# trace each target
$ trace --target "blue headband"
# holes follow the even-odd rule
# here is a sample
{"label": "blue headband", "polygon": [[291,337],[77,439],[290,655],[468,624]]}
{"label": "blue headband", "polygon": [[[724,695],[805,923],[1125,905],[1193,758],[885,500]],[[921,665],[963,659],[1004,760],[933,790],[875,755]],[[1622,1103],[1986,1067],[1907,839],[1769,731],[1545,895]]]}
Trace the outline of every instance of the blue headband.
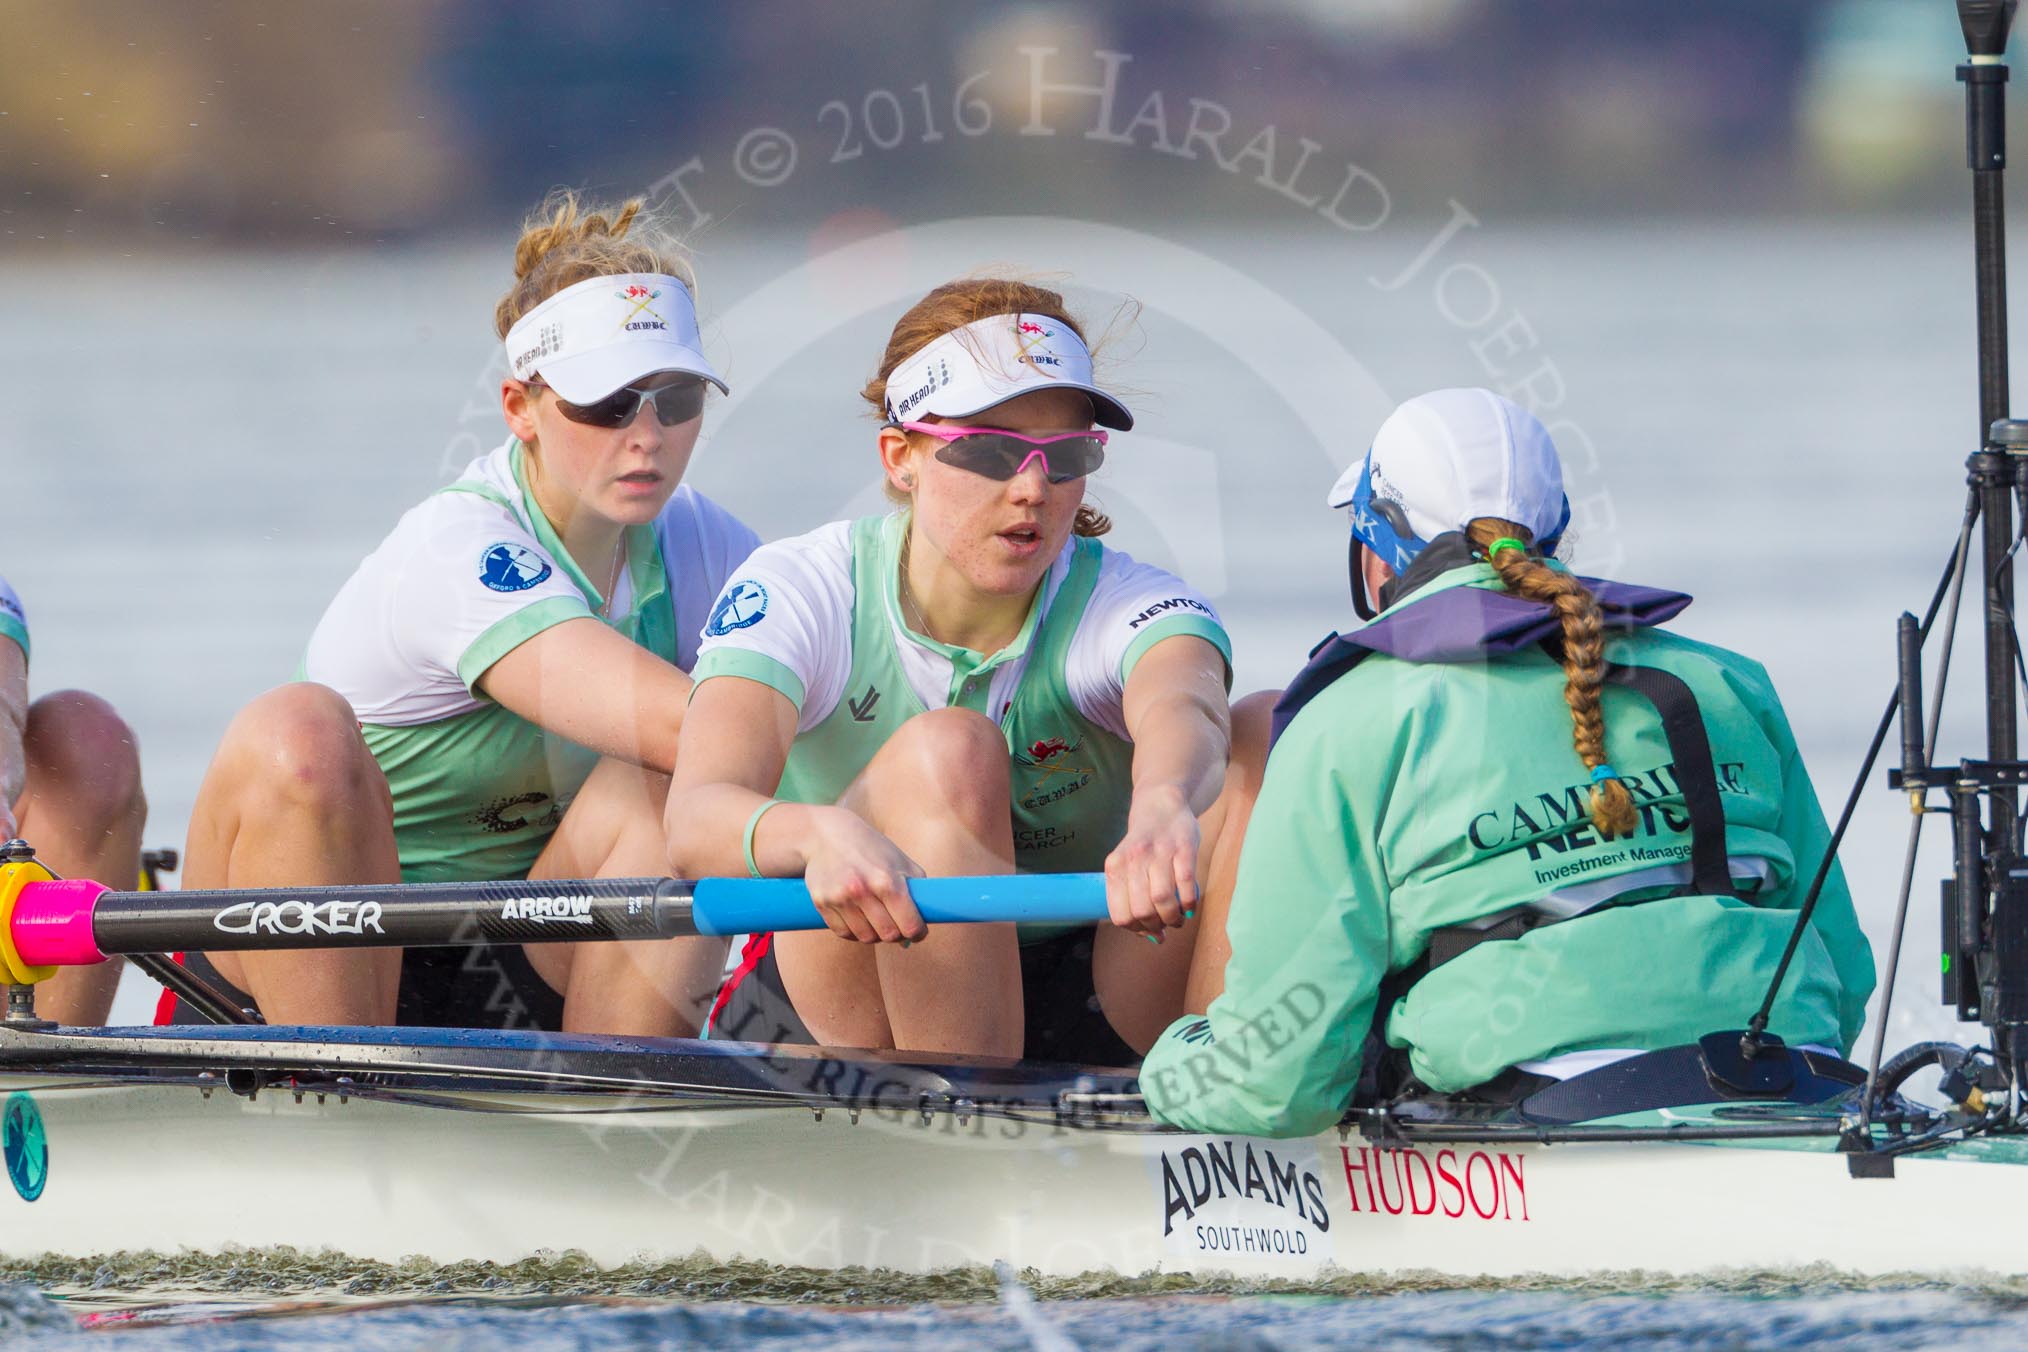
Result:
{"label": "blue headband", "polygon": [[[1373,492],[1373,458],[1370,449],[1357,486],[1349,505],[1352,535],[1398,573],[1404,571],[1429,543],[1415,533],[1400,502],[1387,498],[1376,498]],[[1557,524],[1550,533],[1537,543],[1544,556],[1553,554],[1569,524],[1571,508],[1566,494]]]}

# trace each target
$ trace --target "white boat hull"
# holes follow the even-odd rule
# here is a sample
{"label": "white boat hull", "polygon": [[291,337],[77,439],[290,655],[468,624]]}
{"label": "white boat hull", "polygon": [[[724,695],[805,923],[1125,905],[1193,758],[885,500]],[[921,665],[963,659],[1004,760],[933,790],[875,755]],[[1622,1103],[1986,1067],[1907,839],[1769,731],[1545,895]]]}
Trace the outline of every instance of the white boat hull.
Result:
{"label": "white boat hull", "polygon": [[[816,1113],[804,1106],[652,1108],[616,1095],[517,1100],[523,1111],[474,1111],[263,1090],[254,1100],[172,1084],[63,1086],[48,1076],[6,1076],[0,1094],[28,1093],[44,1125],[47,1162],[36,1199],[0,1184],[0,1251],[11,1257],[290,1246],[378,1260],[513,1260],[577,1250],[602,1266],[696,1255],[814,1268],[872,1267],[916,1273],[1002,1261],[1050,1275],[1167,1272],[1313,1279],[1337,1270],[1378,1273],[1423,1270],[1463,1277],[1640,1270],[1674,1274],[1823,1265],[1860,1274],[1939,1273],[2028,1267],[2028,1166],[1973,1157],[2009,1151],[1972,1147],[1898,1162],[1895,1178],[1856,1180],[1827,1144],[1799,1148],[1679,1143],[1379,1147],[1353,1133],[1279,1142],[892,1110]],[[1977,1224],[1964,1224],[1950,1199],[1975,1200]]]}

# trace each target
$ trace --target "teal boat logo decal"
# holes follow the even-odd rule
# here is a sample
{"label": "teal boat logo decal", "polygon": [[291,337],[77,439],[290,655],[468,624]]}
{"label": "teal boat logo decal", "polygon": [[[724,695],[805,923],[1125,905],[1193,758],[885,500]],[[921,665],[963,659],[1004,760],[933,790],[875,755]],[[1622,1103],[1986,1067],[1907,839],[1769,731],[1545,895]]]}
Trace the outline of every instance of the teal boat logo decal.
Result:
{"label": "teal boat logo decal", "polygon": [[23,1200],[33,1202],[42,1194],[48,1174],[48,1155],[46,1131],[40,1110],[28,1094],[17,1092],[9,1097],[0,1120],[0,1155],[4,1155],[6,1170],[15,1190]]}
{"label": "teal boat logo decal", "polygon": [[549,562],[528,547],[507,542],[498,542],[485,547],[480,562],[480,581],[489,588],[501,592],[518,592],[534,587],[551,576],[553,570]]}
{"label": "teal boat logo decal", "polygon": [[719,637],[756,624],[765,616],[768,600],[767,589],[757,581],[742,579],[731,584],[716,603],[706,627],[706,636]]}

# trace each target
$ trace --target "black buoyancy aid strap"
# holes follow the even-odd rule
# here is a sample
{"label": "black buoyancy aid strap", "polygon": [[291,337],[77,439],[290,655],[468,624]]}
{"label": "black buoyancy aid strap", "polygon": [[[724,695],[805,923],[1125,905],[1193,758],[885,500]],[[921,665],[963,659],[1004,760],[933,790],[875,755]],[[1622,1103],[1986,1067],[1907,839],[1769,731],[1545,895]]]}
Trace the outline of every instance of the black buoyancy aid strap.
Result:
{"label": "black buoyancy aid strap", "polygon": [[[1607,663],[1603,680],[1641,694],[1656,709],[1670,750],[1675,777],[1691,826],[1691,882],[1678,895],[1734,896],[1722,804],[1715,767],[1700,708],[1689,686],[1674,674],[1655,668]],[[1454,925],[1432,931],[1424,962],[1408,969],[1410,982],[1484,942],[1519,938],[1532,930],[1593,914],[1620,904],[1608,899],[1575,915],[1553,916],[1525,909],[1489,926]]]}
{"label": "black buoyancy aid strap", "polygon": [[[1674,773],[1691,823],[1691,895],[1734,896],[1718,780],[1708,737],[1694,692],[1678,676],[1660,669],[1607,663],[1603,680],[1643,695],[1656,710],[1674,763]],[[1556,919],[1524,910],[1490,927],[1448,926],[1432,931],[1426,951],[1407,967],[1389,974],[1381,983],[1374,1021],[1365,1046],[1366,1063],[1355,1102],[1375,1102],[1389,1099],[1410,1080],[1405,1051],[1387,1045],[1383,1032],[1393,1005],[1433,970],[1484,942],[1517,939],[1534,929],[1580,918],[1614,906],[1609,900],[1580,914]]]}
{"label": "black buoyancy aid strap", "polygon": [[1697,895],[1736,896],[1729,863],[1723,807],[1708,735],[1695,695],[1681,678],[1663,669],[1607,663],[1604,681],[1638,692],[1657,710],[1674,764],[1674,773],[1690,820],[1691,838],[1691,885]]}

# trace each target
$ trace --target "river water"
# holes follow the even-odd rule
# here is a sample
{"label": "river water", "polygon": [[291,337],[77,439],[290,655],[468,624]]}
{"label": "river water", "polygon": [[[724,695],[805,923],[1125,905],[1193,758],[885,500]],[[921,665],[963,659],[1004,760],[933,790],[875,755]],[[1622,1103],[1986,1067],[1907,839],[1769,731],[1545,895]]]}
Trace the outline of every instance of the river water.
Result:
{"label": "river water", "polygon": [[[1142,305],[1103,354],[1142,418],[1093,485],[1122,548],[1180,571],[1214,596],[1235,638],[1238,689],[1278,685],[1324,632],[1347,625],[1342,522],[1321,500],[1394,401],[1443,384],[1514,386],[1547,410],[1569,467],[1578,567],[1697,594],[1679,629],[1757,656],[1777,679],[1827,810],[1836,813],[1893,681],[1893,616],[1926,603],[1954,537],[1976,419],[1968,230],[1952,221],[1481,225],[1417,262],[1441,222],[1355,237],[1320,226],[1131,229],[1039,216],[753,237],[725,229],[700,242],[708,346],[736,391],[712,410],[691,479],[771,538],[876,505],[871,423],[854,397],[901,306],[935,281],[1002,260],[1065,271],[1074,298],[1102,330],[1123,292]],[[0,405],[1,566],[31,608],[37,690],[82,684],[113,699],[141,735],[154,844],[179,845],[206,759],[234,709],[290,672],[325,600],[403,510],[501,438],[490,314],[506,269],[501,245],[0,263],[8,308],[0,349],[15,395]],[[438,1304],[289,1322],[285,1336],[309,1346],[479,1345],[508,1335],[544,1347],[656,1346],[688,1341],[923,1343],[1295,1346],[1464,1339],[1497,1326],[1535,1347],[1623,1339],[1660,1346],[1835,1345],[2021,1329],[2010,1292],[1836,1293],[1814,1287],[1607,1296],[1561,1292],[1190,1298],[1143,1295],[1013,1306],[987,1283],[961,1301],[865,1314],[716,1303],[708,1286],[674,1288],[644,1307],[577,1304],[532,1310]],[[1884,960],[1909,816],[1876,769],[1843,859]],[[1948,858],[1940,831],[1924,851],[1890,1039],[1953,1034],[1935,999],[1935,884]],[[29,1287],[14,1288],[0,1320],[10,1342],[65,1345],[78,1314]],[[1977,755],[1976,659],[1966,646],[1940,756]],[[115,1265],[99,1287],[133,1299],[221,1283]],[[249,1326],[223,1324],[136,1335],[182,1347],[230,1346]],[[26,1273],[46,1291],[78,1295],[100,1280],[93,1268]],[[144,1021],[153,991],[130,975],[115,1016]]]}
{"label": "river water", "polygon": [[291,1286],[257,1277],[221,1293],[243,1274],[212,1269],[195,1292],[163,1277],[141,1277],[141,1299],[80,1290],[55,1298],[30,1282],[0,1288],[0,1336],[10,1348],[73,1349],[105,1346],[105,1334],[119,1333],[118,1346],[195,1352],[276,1345],[341,1352],[460,1351],[507,1344],[536,1349],[619,1349],[712,1346],[861,1349],[971,1347],[1059,1352],[1098,1347],[1134,1352],[1180,1349],[1459,1348],[1499,1343],[1523,1349],[1917,1348],[2015,1345],[2028,1331],[2023,1291],[2015,1285],[1859,1285],[1811,1271],[1692,1284],[1609,1281],[1447,1287],[1427,1280],[1346,1281],[1313,1290],[1181,1289],[1174,1283],[1064,1283],[1032,1290],[1011,1274],[969,1273],[875,1285],[785,1281],[782,1274],[706,1270],[693,1266],[601,1283],[576,1274],[506,1278],[414,1271],[363,1292],[358,1279]]}

